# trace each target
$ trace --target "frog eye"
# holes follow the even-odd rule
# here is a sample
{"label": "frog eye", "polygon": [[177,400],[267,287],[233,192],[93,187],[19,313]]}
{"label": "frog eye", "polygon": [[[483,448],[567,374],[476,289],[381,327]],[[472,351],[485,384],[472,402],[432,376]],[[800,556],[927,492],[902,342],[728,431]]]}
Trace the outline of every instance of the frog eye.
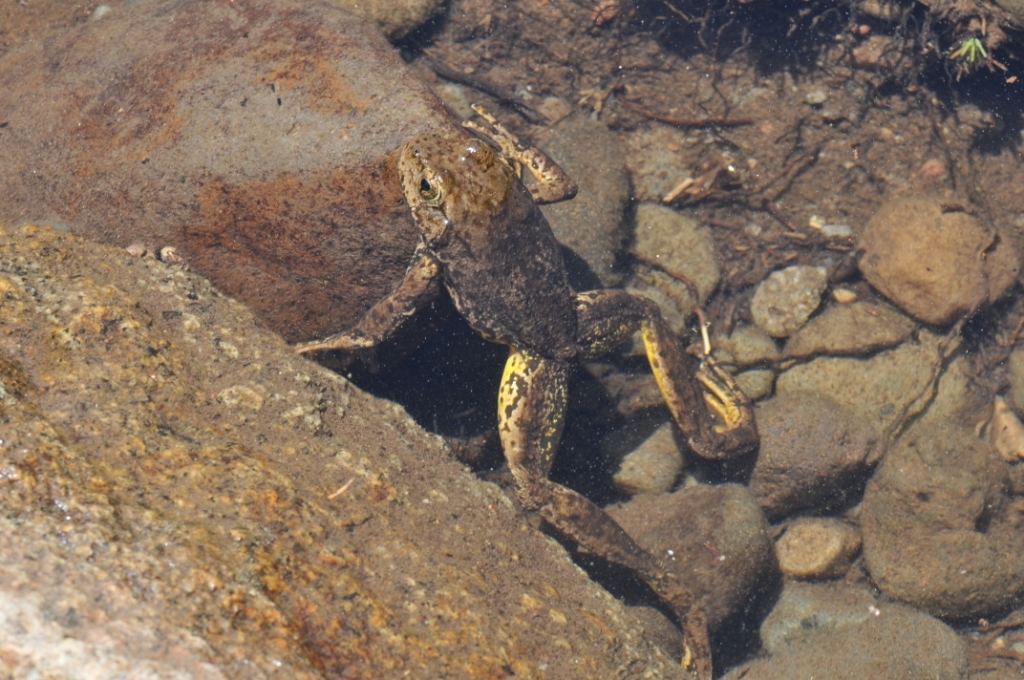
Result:
{"label": "frog eye", "polygon": [[440,205],[446,196],[445,183],[442,176],[425,174],[420,178],[419,188],[419,192],[422,199],[427,203],[434,206]]}

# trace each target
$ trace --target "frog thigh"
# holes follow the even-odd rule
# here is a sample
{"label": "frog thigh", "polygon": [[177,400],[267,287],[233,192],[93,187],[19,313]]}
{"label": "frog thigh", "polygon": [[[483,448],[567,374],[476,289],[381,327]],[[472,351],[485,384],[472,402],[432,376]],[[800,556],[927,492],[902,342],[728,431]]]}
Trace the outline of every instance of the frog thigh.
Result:
{"label": "frog thigh", "polygon": [[591,553],[635,571],[678,614],[683,629],[686,652],[684,667],[692,666],[697,676],[703,680],[711,678],[710,649],[704,615],[694,601],[681,576],[667,571],[661,561],[643,549],[603,510],[584,496],[547,478],[562,432],[570,371],[568,362],[546,359],[527,351],[513,349],[507,362],[499,392],[499,431],[505,456],[514,479],[520,500],[526,508],[535,511],[553,527]]}
{"label": "frog thigh", "polygon": [[562,433],[570,368],[567,362],[545,359],[528,351],[513,349],[507,362],[499,392],[498,427],[504,453],[524,506],[535,511],[563,533],[593,552],[649,576],[661,570],[654,559],[637,545],[603,510],[578,493],[548,480],[548,473]]}
{"label": "frog thigh", "polygon": [[402,323],[432,301],[440,290],[441,269],[433,257],[426,253],[418,253],[399,286],[389,295],[373,306],[355,327],[322,340],[297,344],[294,349],[301,354],[317,351],[332,350],[352,351],[374,347],[392,335]]}
{"label": "frog thigh", "polygon": [[661,316],[657,306],[651,301],[620,290],[597,290],[576,295],[577,339],[581,358],[586,360],[607,352],[626,339],[637,329],[642,330],[647,356],[661,392],[672,415],[688,439],[690,445],[699,455],[709,458],[721,458],[746,452],[754,448],[758,441],[751,403],[731,377],[716,365],[710,356],[701,362],[686,352]]}

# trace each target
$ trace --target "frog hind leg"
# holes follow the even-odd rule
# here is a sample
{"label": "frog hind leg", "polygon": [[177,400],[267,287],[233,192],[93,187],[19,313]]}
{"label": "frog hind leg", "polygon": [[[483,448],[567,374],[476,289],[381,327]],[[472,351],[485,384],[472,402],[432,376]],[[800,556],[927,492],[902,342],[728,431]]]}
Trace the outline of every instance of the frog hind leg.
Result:
{"label": "frog hind leg", "polygon": [[699,680],[711,680],[710,648],[704,615],[693,603],[693,599],[680,577],[667,571],[661,561],[643,549],[601,508],[577,492],[549,480],[548,476],[562,433],[570,368],[567,362],[542,358],[528,351],[513,349],[506,364],[499,393],[499,432],[504,452],[521,501],[527,509],[535,511],[553,527],[591,553],[635,571],[680,617],[686,648],[684,666],[691,668]]}
{"label": "frog hind leg", "polygon": [[661,392],[669,409],[694,451],[705,458],[720,459],[752,451],[758,443],[752,405],[730,375],[717,366],[711,356],[699,361],[685,351],[652,301],[620,290],[601,290],[577,294],[576,304],[580,357],[585,360],[608,352],[638,329],[642,331],[647,356]]}
{"label": "frog hind leg", "polygon": [[293,348],[300,354],[331,350],[354,351],[372,348],[391,336],[404,322],[436,297],[440,289],[441,268],[428,253],[418,252],[400,284],[392,293],[375,304],[355,327],[322,340],[300,343]]}

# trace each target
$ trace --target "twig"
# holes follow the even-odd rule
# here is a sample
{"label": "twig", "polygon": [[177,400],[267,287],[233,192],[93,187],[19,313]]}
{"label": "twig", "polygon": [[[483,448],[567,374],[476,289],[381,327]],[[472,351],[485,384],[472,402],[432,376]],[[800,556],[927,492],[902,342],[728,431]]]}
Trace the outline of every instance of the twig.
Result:
{"label": "twig", "polygon": [[327,496],[327,500],[333,500],[339,497],[344,494],[351,485],[355,479],[354,477],[347,481],[340,487],[334,492]]}
{"label": "twig", "polygon": [[495,97],[501,103],[512,107],[531,123],[538,124],[543,124],[548,122],[547,118],[533,109],[514,93],[483,78],[461,72],[435,59],[424,52],[421,57],[424,61],[439,77],[468,86]]}
{"label": "twig", "polygon": [[722,119],[716,118],[694,119],[679,119],[662,116],[648,111],[631,103],[624,99],[616,99],[625,107],[650,119],[670,125],[683,128],[726,127],[734,127],[753,124],[753,119]]}

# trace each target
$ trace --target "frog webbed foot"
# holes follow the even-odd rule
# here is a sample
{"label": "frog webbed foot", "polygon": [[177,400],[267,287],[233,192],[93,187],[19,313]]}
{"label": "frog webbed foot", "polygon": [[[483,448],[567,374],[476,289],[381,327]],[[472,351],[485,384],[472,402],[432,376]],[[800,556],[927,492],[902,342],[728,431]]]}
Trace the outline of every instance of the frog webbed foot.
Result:
{"label": "frog webbed foot", "polygon": [[576,302],[580,358],[591,359],[609,351],[639,328],[642,333],[648,359],[662,395],[674,419],[686,436],[691,447],[702,457],[716,459],[740,455],[755,449],[758,440],[752,404],[730,375],[720,368],[710,356],[699,361],[685,351],[662,317],[656,305],[651,301],[620,290],[601,290],[577,294]]}

